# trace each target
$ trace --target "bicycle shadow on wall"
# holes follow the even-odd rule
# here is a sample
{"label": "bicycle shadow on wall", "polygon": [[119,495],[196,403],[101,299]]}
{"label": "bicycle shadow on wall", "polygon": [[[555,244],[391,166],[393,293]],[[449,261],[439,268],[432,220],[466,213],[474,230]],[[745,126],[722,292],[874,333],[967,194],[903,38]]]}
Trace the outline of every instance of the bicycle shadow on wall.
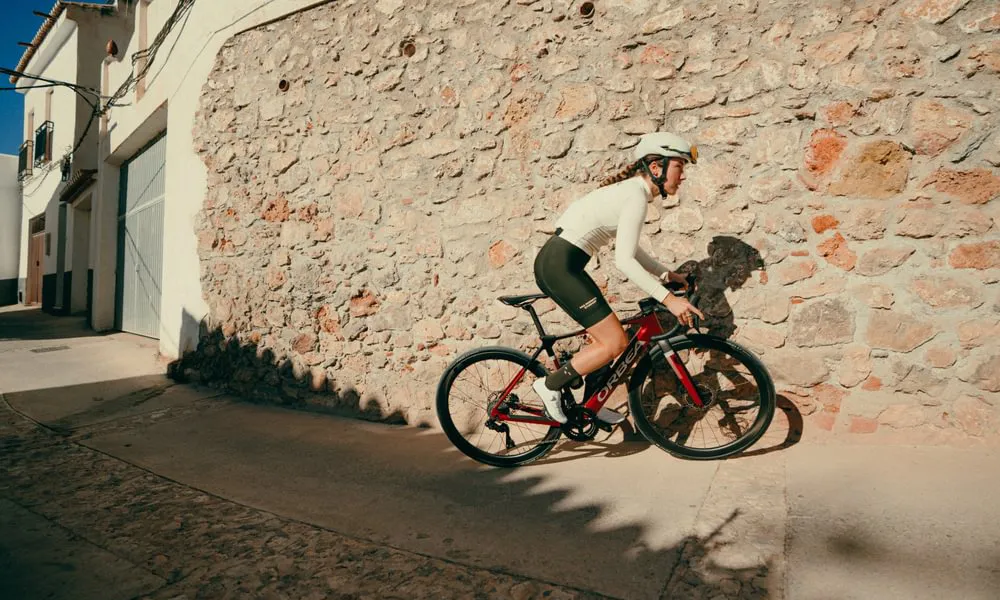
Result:
{"label": "bicycle shadow on wall", "polygon": [[[729,339],[736,331],[735,315],[725,291],[735,291],[744,287],[755,273],[763,272],[766,265],[759,251],[752,246],[733,236],[714,236],[706,248],[707,258],[698,261],[690,260],[678,267],[678,272],[695,274],[698,278],[702,309],[706,316],[703,331]],[[799,442],[803,434],[804,422],[801,412],[789,398],[779,392],[776,398],[776,416],[784,415],[785,423],[776,418],[762,438],[751,448],[728,458],[729,460],[757,456],[785,449]],[[737,376],[731,383],[737,387],[743,383]],[[726,374],[733,374],[733,370],[726,370]],[[761,359],[767,365],[767,356]]]}

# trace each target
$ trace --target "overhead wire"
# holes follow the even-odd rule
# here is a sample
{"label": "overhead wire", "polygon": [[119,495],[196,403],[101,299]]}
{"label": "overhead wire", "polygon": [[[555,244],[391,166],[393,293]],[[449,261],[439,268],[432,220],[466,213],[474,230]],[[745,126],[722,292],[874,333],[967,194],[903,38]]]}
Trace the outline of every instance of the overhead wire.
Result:
{"label": "overhead wire", "polygon": [[[25,78],[43,82],[44,84],[21,89],[30,89],[50,87],[66,87],[75,91],[91,108],[91,114],[83,131],[70,150],[57,161],[51,161],[37,172],[45,175],[54,170],[55,166],[74,154],[80,148],[97,118],[107,114],[111,108],[125,106],[117,103],[128,94],[149,71],[160,48],[176,25],[192,7],[196,0],[180,0],[174,10],[148,48],[136,52],[131,55],[132,71],[115,93],[105,99],[99,91],[70,82],[56,80],[0,67],[0,74]],[[138,73],[135,68],[141,59],[147,59]],[[97,99],[96,103],[84,94],[91,94]],[[37,174],[33,172],[29,179],[35,179]]]}
{"label": "overhead wire", "polygon": [[0,87],[0,91],[16,91],[47,88],[57,87],[61,87],[64,85],[60,83],[56,83],[52,84],[47,84],[37,85],[26,87]]}
{"label": "overhead wire", "polygon": [[13,90],[22,89],[32,89],[36,87],[52,87],[59,86],[66,87],[73,90],[90,105],[92,109],[99,105],[84,94],[90,94],[100,100],[100,95],[99,91],[71,82],[57,80],[0,67],[0,75],[15,76],[19,78],[30,79],[43,82],[50,85],[33,86],[26,88],[20,88],[14,87]]}
{"label": "overhead wire", "polygon": [[[117,104],[149,71],[159,50],[175,26],[193,5],[196,0],[180,0],[174,10],[148,48],[133,53],[131,57],[132,71],[115,93],[110,96],[105,105],[105,109],[121,105]],[[136,71],[137,64],[141,59],[146,59],[142,68]]]}
{"label": "overhead wire", "polygon": [[[74,91],[91,109],[91,114],[82,134],[77,139],[71,149],[58,160],[50,160],[44,165],[36,169],[33,165],[32,174],[24,180],[30,182],[38,179],[38,185],[29,194],[33,194],[41,185],[52,170],[61,165],[66,158],[73,155],[82,145],[94,121],[101,112],[100,101],[100,93],[96,90],[70,82],[58,80],[6,68],[0,66],[0,75],[13,76],[20,78],[44,82],[44,83],[23,88],[15,87],[9,89],[16,90],[27,90],[39,88],[65,87]],[[87,94],[95,96],[97,101],[91,99]],[[28,157],[28,160],[33,162],[32,157]]]}

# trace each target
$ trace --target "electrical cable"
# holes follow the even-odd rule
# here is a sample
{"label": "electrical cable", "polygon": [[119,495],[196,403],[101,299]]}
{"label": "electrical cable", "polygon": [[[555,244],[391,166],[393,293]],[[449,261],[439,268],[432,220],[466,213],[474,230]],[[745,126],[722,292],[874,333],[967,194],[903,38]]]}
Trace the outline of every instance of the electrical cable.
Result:
{"label": "electrical cable", "polygon": [[[62,86],[73,90],[83,98],[92,108],[96,108],[96,103],[83,94],[88,93],[100,99],[100,93],[96,90],[79,85],[75,83],[51,79],[0,67],[0,74],[22,78],[35,80],[44,82],[53,86]],[[32,86],[35,87],[48,87],[46,86]],[[23,89],[33,89],[31,88],[20,88]]]}
{"label": "electrical cable", "polygon": [[63,84],[59,83],[55,83],[53,84],[48,84],[38,85],[27,87],[22,88],[18,87],[0,87],[0,91],[11,91],[28,90],[46,88],[59,87],[63,87]]}
{"label": "electrical cable", "polygon": [[[86,138],[96,119],[108,113],[111,108],[125,106],[118,103],[149,71],[160,48],[176,25],[192,7],[196,0],[180,0],[174,10],[148,48],[133,53],[131,57],[132,71],[116,92],[106,99],[102,108],[100,102],[105,99],[100,92],[74,83],[55,80],[28,74],[0,67],[0,74],[27,78],[43,82],[45,84],[22,89],[29,89],[60,86],[72,89],[91,107],[91,114],[83,132],[73,145],[72,149],[59,160],[50,162],[32,173],[26,180],[34,180],[37,175],[48,174],[60,163],[78,150]],[[136,73],[136,66],[141,59],[145,59],[145,65]],[[90,94],[97,98],[97,102],[93,101],[84,94]]]}
{"label": "electrical cable", "polygon": [[[116,103],[123,98],[149,71],[159,50],[174,27],[194,4],[195,0],[180,0],[174,11],[165,23],[149,47],[131,55],[132,71],[115,93],[111,95],[105,105],[105,109],[116,106],[122,106]],[[137,73],[136,66],[141,59],[146,59],[142,68]]]}

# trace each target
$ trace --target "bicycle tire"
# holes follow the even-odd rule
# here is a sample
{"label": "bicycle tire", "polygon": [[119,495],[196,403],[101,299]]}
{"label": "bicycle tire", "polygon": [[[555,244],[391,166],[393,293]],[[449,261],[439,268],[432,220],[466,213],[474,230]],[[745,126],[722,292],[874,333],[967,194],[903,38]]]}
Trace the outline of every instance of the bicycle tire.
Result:
{"label": "bicycle tire", "polygon": [[677,342],[672,342],[675,350],[679,351],[696,349],[721,351],[738,360],[752,375],[759,389],[760,410],[752,425],[741,435],[731,442],[717,448],[705,449],[690,448],[676,443],[659,433],[645,413],[642,404],[642,388],[652,369],[652,360],[648,355],[642,359],[633,372],[629,384],[629,407],[637,428],[647,440],[674,456],[694,460],[710,460],[724,458],[739,453],[756,443],[769,427],[776,408],[775,385],[764,364],[749,350],[729,340],[710,335],[693,334]]}
{"label": "bicycle tire", "polygon": [[507,468],[527,464],[542,457],[552,450],[562,432],[560,427],[550,427],[548,432],[540,440],[538,446],[520,455],[511,457],[501,456],[485,451],[470,443],[459,430],[452,416],[450,399],[452,386],[463,371],[479,362],[489,360],[508,360],[521,367],[527,367],[529,372],[538,377],[546,376],[547,371],[543,365],[526,354],[515,349],[501,346],[493,346],[469,350],[458,357],[449,365],[440,378],[436,398],[436,408],[438,419],[443,431],[455,447],[468,457],[487,465]]}

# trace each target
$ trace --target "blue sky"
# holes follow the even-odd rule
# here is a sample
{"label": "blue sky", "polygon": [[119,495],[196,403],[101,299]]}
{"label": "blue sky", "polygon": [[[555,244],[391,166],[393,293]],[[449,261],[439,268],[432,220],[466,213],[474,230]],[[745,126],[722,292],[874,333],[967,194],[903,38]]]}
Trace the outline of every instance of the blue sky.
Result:
{"label": "blue sky", "polygon": [[[0,66],[15,70],[25,48],[17,45],[18,41],[31,42],[43,19],[32,14],[33,9],[47,14],[54,4],[56,0],[17,0],[4,7],[4,14],[0,22]],[[0,94],[0,154],[16,154],[22,142],[23,124],[23,97],[20,93],[2,90]],[[7,76],[0,76],[0,87],[4,88],[11,87]]]}

